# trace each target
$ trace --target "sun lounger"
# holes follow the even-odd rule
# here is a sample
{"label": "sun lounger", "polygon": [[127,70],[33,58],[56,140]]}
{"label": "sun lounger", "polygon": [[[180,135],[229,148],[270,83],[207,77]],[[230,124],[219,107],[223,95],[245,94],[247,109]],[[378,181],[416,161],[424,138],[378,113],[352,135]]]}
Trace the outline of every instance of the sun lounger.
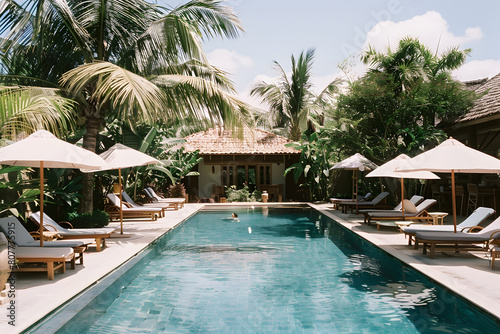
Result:
{"label": "sun lounger", "polygon": [[156,208],[162,210],[162,215],[165,216],[165,211],[168,209],[172,209],[177,210],[178,208],[178,204],[176,203],[160,203],[162,202],[147,203],[143,205],[141,205],[133,201],[133,200],[126,192],[122,192],[122,196],[123,200],[127,202],[129,204],[134,208]]}
{"label": "sun lounger", "polygon": [[[414,238],[416,232],[454,232],[454,225],[440,225],[418,224],[412,224],[412,225],[400,227],[405,234],[405,236],[408,236],[408,245],[412,245],[411,244]],[[457,232],[469,232],[468,230],[473,227],[478,226],[494,213],[495,213],[495,209],[483,207],[479,207],[461,223],[457,227]]]}
{"label": "sun lounger", "polygon": [[[364,215],[364,222],[366,223],[369,214],[376,213],[380,214],[385,213],[401,213],[402,211],[402,202],[401,202],[393,209],[388,210],[380,209],[367,209],[359,210],[359,214],[360,213]],[[425,199],[421,196],[417,195],[413,195],[410,199],[409,201],[415,206],[417,205]],[[407,209],[406,207],[406,211],[408,211]]]}
{"label": "sun lounger", "polygon": [[[40,247],[40,242],[34,239],[22,224],[18,221],[16,217],[11,216],[0,218],[0,229],[12,243],[19,247]],[[54,241],[43,241],[43,248],[72,247],[75,254],[76,260],[80,260],[80,264],[83,264],[83,254],[87,247],[87,244],[79,240],[58,240]]]}
{"label": "sun lounger", "polygon": [[[157,216],[162,216],[164,211],[160,208],[147,208],[143,207],[139,208],[129,207],[123,202],[122,206],[123,218],[134,218],[149,217],[153,221],[157,219]],[[120,219],[120,201],[118,196],[114,193],[110,193],[106,195],[109,200],[111,205],[105,206],[105,210],[109,215],[111,220],[116,219]]]}
{"label": "sun lounger", "polygon": [[[56,271],[60,270],[65,274],[65,263],[71,263],[71,269],[75,269],[75,262],[76,260],[74,250],[69,247],[15,247],[15,257],[20,265],[13,271],[18,272],[35,272],[46,271],[49,280],[53,280]],[[40,266],[39,264],[43,264],[45,266]]]}
{"label": "sun lounger", "polygon": [[[333,209],[338,209],[340,203],[356,203],[356,201],[351,199],[339,198],[330,198],[330,201],[332,204]],[[361,201],[367,201],[368,199],[372,194],[369,192],[363,196],[358,195],[358,203]]]}
{"label": "sun lounger", "polygon": [[370,213],[367,214],[366,223],[370,224],[372,220],[378,220],[376,221],[385,220],[429,220],[434,219],[429,216],[427,210],[438,201],[434,199],[426,199],[416,206],[416,210],[412,213],[407,211],[403,217],[402,212]]}
{"label": "sun lounger", "polygon": [[173,203],[177,208],[181,208],[184,207],[185,199],[186,198],[167,198],[157,195],[155,191],[150,187],[144,189],[144,191],[149,198],[155,203],[157,202],[168,203]]}
{"label": "sun lounger", "polygon": [[342,213],[347,213],[347,209],[351,208],[350,209],[351,214],[355,208],[357,210],[356,214],[359,214],[359,209],[382,208],[389,208],[389,206],[384,203],[386,197],[390,194],[387,192],[382,192],[372,200],[371,201],[357,202],[353,201],[349,202],[342,202],[337,204],[342,208]]}
{"label": "sun lounger", "polygon": [[[475,233],[455,232],[416,232],[415,237],[415,248],[417,249],[419,244],[423,244],[423,254],[426,254],[428,249],[430,254],[430,258],[433,259],[436,251],[453,251],[457,252],[464,251],[472,251],[476,250],[489,251],[488,247],[491,240],[496,240],[500,239],[500,217],[481,230],[479,226],[480,232]],[[473,230],[472,227],[469,231]]]}
{"label": "sun lounger", "polygon": [[[113,228],[99,228],[77,229],[73,229],[72,225],[68,222],[64,222],[64,224],[68,224],[72,229],[67,229],[63,227],[46,214],[44,212],[44,228],[48,230],[57,232],[60,237],[64,240],[73,239],[95,239],[96,245],[96,251],[99,252],[105,247],[105,240],[116,230]],[[30,217],[38,226],[40,222],[40,211],[32,214]]]}

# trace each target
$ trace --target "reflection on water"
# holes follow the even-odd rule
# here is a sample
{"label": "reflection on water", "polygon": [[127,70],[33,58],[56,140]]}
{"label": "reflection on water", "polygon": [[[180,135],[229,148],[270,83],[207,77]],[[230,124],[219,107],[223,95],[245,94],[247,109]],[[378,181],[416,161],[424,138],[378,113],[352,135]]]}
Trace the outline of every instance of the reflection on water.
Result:
{"label": "reflection on water", "polygon": [[[347,257],[354,267],[350,270],[338,275],[342,282],[355,289],[376,297],[372,303],[373,310],[377,310],[381,304],[391,304],[403,311],[421,333],[483,333],[497,327],[491,318],[479,315],[479,311],[444,289],[435,285],[426,278],[379,249],[370,245],[367,241],[336,224],[328,219],[322,219],[320,223],[320,230],[332,240]],[[470,326],[471,322],[478,327]],[[480,316],[483,320],[473,317]]]}

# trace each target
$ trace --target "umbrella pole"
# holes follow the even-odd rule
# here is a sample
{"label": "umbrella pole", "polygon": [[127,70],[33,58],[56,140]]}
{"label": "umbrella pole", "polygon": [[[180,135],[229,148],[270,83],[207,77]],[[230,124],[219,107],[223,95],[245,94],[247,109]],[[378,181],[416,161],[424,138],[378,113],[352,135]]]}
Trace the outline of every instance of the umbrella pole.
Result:
{"label": "umbrella pole", "polygon": [[452,190],[452,201],[453,219],[454,229],[454,233],[457,233],[457,228],[456,209],[456,205],[455,186],[455,176],[453,168],[451,171]]}
{"label": "umbrella pole", "polygon": [[40,220],[39,229],[40,243],[40,247],[43,247],[43,229],[44,203],[43,205],[44,199],[44,168],[43,161],[41,161],[40,164]]}
{"label": "umbrella pole", "polygon": [[355,176],[354,181],[355,179],[355,187],[356,205],[356,214],[359,214],[358,205],[359,200],[358,193],[358,179],[357,170],[354,170],[353,173]]}
{"label": "umbrella pole", "polygon": [[119,168],[119,190],[120,208],[120,234],[123,234],[123,208],[122,191],[122,183],[121,172],[121,168]]}
{"label": "umbrella pole", "polygon": [[353,170],[352,181],[352,199],[354,202],[355,198],[355,192],[356,194],[355,186],[356,182],[355,181],[355,170]]}
{"label": "umbrella pole", "polygon": [[402,213],[403,221],[405,220],[405,216],[404,201],[404,179],[402,178],[400,178],[401,186],[401,195]]}

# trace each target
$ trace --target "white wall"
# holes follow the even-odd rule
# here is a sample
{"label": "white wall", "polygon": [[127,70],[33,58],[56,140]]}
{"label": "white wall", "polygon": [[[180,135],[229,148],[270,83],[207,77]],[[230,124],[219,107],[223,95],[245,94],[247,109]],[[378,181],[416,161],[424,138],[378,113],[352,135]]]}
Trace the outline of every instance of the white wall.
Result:
{"label": "white wall", "polygon": [[[221,165],[213,165],[215,168],[215,173],[212,173],[212,165],[206,164],[202,161],[199,165],[198,170],[200,174],[199,179],[199,192],[198,197],[203,198],[207,198],[211,197],[212,187],[213,184],[220,185],[221,183]],[[285,177],[283,176],[285,169],[285,164],[280,162],[280,165],[272,164],[272,184],[285,184]],[[286,192],[286,189],[283,190]]]}
{"label": "white wall", "polygon": [[221,165],[215,165],[215,172],[216,173],[212,174],[212,165],[206,165],[203,161],[199,163],[199,168],[198,170],[200,174],[199,179],[199,192],[198,197],[203,198],[211,198],[212,186],[213,184],[220,185],[221,183]]}

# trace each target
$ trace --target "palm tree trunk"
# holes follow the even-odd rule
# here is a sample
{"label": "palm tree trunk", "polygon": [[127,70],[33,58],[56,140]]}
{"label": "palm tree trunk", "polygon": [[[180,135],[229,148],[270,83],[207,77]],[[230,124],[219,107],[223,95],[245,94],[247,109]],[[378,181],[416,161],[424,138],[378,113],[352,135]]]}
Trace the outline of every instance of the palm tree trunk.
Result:
{"label": "palm tree trunk", "polygon": [[[82,194],[82,198],[80,203],[79,212],[82,213],[91,213],[93,210],[93,205],[94,173],[84,173],[82,181],[83,185]],[[93,152],[97,151],[96,150],[96,146],[100,119],[95,117],[87,116],[86,125],[86,132],[83,138],[83,148],[87,149]]]}

